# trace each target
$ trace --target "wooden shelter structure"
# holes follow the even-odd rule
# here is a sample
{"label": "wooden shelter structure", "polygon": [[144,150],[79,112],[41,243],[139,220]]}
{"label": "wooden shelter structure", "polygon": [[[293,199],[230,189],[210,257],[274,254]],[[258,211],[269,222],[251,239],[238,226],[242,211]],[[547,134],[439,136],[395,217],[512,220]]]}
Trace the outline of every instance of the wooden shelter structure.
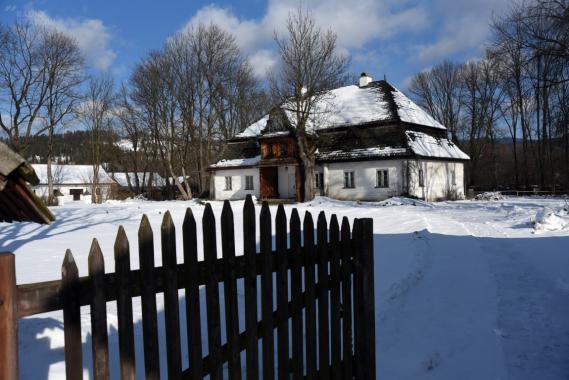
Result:
{"label": "wooden shelter structure", "polygon": [[45,205],[31,190],[28,184],[37,185],[39,180],[32,167],[19,155],[13,151],[5,144],[0,141],[0,222],[30,221],[43,224],[48,224],[56,219]]}

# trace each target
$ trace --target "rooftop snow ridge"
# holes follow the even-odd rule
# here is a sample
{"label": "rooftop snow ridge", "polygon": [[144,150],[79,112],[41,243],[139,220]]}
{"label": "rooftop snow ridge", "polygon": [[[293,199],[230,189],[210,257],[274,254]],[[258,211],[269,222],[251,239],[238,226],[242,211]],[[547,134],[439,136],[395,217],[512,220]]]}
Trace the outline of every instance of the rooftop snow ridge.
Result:
{"label": "rooftop snow ridge", "polygon": [[[312,111],[308,122],[307,129],[322,129],[350,125],[358,125],[368,123],[386,121],[399,121],[439,129],[447,129],[399,90],[387,82],[382,80],[372,82],[365,86],[351,85],[338,88],[328,92],[329,96],[324,96]],[[235,136],[239,138],[259,136],[266,126],[270,115],[265,116],[249,126],[242,132]],[[294,125],[294,116],[291,110],[283,105],[281,108],[292,125]]]}

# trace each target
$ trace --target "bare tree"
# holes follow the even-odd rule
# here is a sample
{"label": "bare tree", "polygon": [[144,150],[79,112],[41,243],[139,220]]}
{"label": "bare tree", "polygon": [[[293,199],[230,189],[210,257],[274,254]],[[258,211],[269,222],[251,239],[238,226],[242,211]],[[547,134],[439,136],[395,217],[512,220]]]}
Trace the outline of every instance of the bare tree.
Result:
{"label": "bare tree", "polygon": [[52,167],[54,135],[57,127],[62,127],[74,117],[74,109],[79,98],[78,88],[83,79],[81,72],[83,64],[83,59],[77,44],[73,39],[57,31],[44,30],[41,53],[46,66],[44,73],[47,91],[43,109],[43,122],[48,134],[47,173],[48,183],[48,204],[54,204]]}
{"label": "bare tree", "polygon": [[37,27],[29,23],[17,21],[13,26],[0,30],[0,100],[0,128],[6,133],[9,143],[14,150],[21,153],[25,153],[29,139],[32,135],[41,133],[45,131],[45,126],[38,127],[37,119],[46,100],[48,91],[45,58],[41,53],[42,45],[42,35]]}
{"label": "bare tree", "polygon": [[454,143],[460,144],[458,136],[461,108],[461,104],[460,99],[462,90],[461,71],[461,65],[450,62],[446,60],[429,70],[421,72],[417,74],[412,78],[409,90],[422,107],[426,109],[435,119],[448,128],[451,138]]}
{"label": "bare tree", "polygon": [[349,58],[339,53],[337,47],[337,35],[330,30],[324,31],[317,26],[310,13],[299,7],[295,12],[289,14],[286,26],[287,36],[283,38],[275,34],[275,40],[278,46],[280,58],[280,71],[271,78],[271,88],[275,99],[280,102],[289,120],[297,142],[300,161],[300,171],[303,184],[301,194],[303,200],[310,200],[314,197],[313,184],[313,179],[317,141],[316,127],[326,119],[326,113],[331,111],[323,105],[330,96],[329,91],[344,82],[349,62]]}
{"label": "bare tree", "polygon": [[101,190],[99,186],[99,172],[102,165],[105,132],[109,131],[112,123],[114,101],[113,82],[112,78],[107,75],[102,75],[98,77],[90,77],[87,89],[82,102],[79,107],[78,114],[83,124],[91,135],[91,162],[93,167],[92,188],[92,199],[93,203],[99,203],[102,201]]}

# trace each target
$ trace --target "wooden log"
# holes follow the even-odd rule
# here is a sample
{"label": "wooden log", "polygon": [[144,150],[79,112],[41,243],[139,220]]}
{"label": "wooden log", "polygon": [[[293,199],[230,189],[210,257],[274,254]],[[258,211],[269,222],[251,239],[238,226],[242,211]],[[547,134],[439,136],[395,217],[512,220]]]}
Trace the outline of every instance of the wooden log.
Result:
{"label": "wooden log", "polygon": [[358,379],[364,376],[369,379],[375,379],[376,373],[375,334],[375,310],[374,281],[373,238],[373,220],[370,218],[360,219],[358,246],[356,253],[359,258],[358,281],[360,294],[358,298],[360,303],[357,306],[359,318],[357,326],[359,330],[359,352]]}
{"label": "wooden log", "polygon": [[327,223],[324,212],[322,210],[319,214],[317,224],[317,240],[318,270],[318,286],[317,290],[318,294],[318,353],[319,373],[320,377],[326,379],[330,378],[329,365],[330,365],[329,310],[328,256],[328,234]]}
{"label": "wooden log", "polygon": [[278,366],[278,376],[279,380],[289,379],[290,375],[289,362],[290,358],[289,353],[288,302],[289,302],[288,291],[288,273],[287,250],[287,223],[286,216],[283,205],[280,203],[277,210],[275,228],[276,226],[276,254],[277,268],[276,272],[277,300],[277,324]]}
{"label": "wooden log", "polygon": [[88,259],[88,271],[92,281],[91,302],[91,321],[92,343],[93,371],[93,376],[95,380],[103,380],[109,378],[109,369],[108,342],[106,308],[104,289],[105,272],[104,263],[104,259],[97,240],[93,239]]}
{"label": "wooden log", "polygon": [[64,329],[64,342],[66,378],[72,380],[82,379],[83,371],[81,329],[81,324],[79,298],[78,269],[72,254],[70,250],[67,250],[61,267],[62,274],[62,286]]}
{"label": "wooden log", "polygon": [[238,309],[237,286],[236,277],[235,256],[234,220],[232,210],[229,201],[225,200],[223,206],[221,217],[222,249],[223,258],[225,263],[224,267],[225,271],[224,289],[227,345],[229,353],[228,368],[229,380],[235,380],[241,379],[241,366],[239,344],[239,328]]}
{"label": "wooden log", "polygon": [[255,207],[251,196],[247,195],[244,205],[243,214],[243,224],[244,258],[246,265],[244,276],[245,304],[246,351],[246,368],[247,380],[257,380],[259,377],[258,358],[259,358],[257,337],[258,333],[257,326],[257,322],[258,318],[257,313],[257,274],[256,263],[257,259],[256,246],[256,224]]}
{"label": "wooden log", "polygon": [[341,302],[340,297],[340,256],[339,227],[336,215],[331,216],[330,225],[330,240],[329,247],[330,269],[330,317],[331,361],[331,378],[340,380],[342,375],[341,360],[341,341],[342,331],[341,327],[340,306]]}
{"label": "wooden log", "polygon": [[15,264],[15,257],[13,253],[4,252],[0,252],[0,379],[18,379],[18,339],[17,302],[16,298],[17,294]]}
{"label": "wooden log", "polygon": [[315,266],[314,241],[314,225],[311,213],[306,211],[303,225],[304,247],[303,251],[305,264],[305,283],[306,301],[305,314],[306,346],[306,380],[317,379],[317,355],[316,351],[317,347],[316,342],[316,303]]}
{"label": "wooden log", "polygon": [[216,239],[216,231],[215,218],[211,206],[208,202],[205,207],[202,223],[203,231],[203,237],[205,272],[207,277],[206,284],[206,303],[207,319],[208,341],[210,364],[210,378],[213,380],[221,380],[223,376],[221,354],[221,333],[220,312],[218,279],[215,268],[217,256]]}
{"label": "wooden log", "polygon": [[342,373],[344,379],[353,379],[352,360],[353,355],[352,334],[352,283],[351,279],[352,275],[352,253],[353,251],[350,233],[350,227],[348,219],[345,216],[342,220],[341,233],[341,256],[342,262],[341,266],[342,280],[342,336],[343,366]]}
{"label": "wooden log", "polygon": [[134,380],[136,376],[134,334],[132,308],[131,280],[130,275],[130,258],[129,243],[124,228],[120,225],[115,242],[114,250],[116,281],[116,286],[115,290],[117,297],[118,331],[120,363],[120,372],[122,380]]}
{"label": "wooden log", "polygon": [[153,234],[147,215],[143,215],[138,234],[139,244],[139,250],[141,298],[142,320],[144,348],[145,373],[146,379],[160,379],[159,350],[156,299],[155,273]]}
{"label": "wooden log", "polygon": [[300,380],[304,379],[303,330],[302,289],[302,262],[301,239],[301,228],[299,215],[296,207],[292,212],[290,222],[290,238],[291,260],[291,299],[292,329],[292,372],[294,380]]}
{"label": "wooden log", "polygon": [[185,284],[186,306],[186,319],[188,339],[188,347],[190,378],[192,380],[202,380],[203,376],[202,357],[201,322],[201,311],[199,293],[199,279],[197,248],[197,238],[195,218],[191,209],[187,208],[183,224],[184,269],[186,269]]}
{"label": "wooden log", "polygon": [[262,343],[263,379],[274,379],[274,346],[273,323],[273,274],[271,217],[269,207],[267,202],[263,202],[260,217],[260,246],[262,262],[261,285],[262,330]]}
{"label": "wooden log", "polygon": [[164,300],[167,364],[168,379],[181,379],[181,364],[180,321],[179,320],[179,308],[177,280],[177,269],[176,242],[175,227],[170,212],[166,211],[164,215],[161,230],[162,257],[164,281]]}

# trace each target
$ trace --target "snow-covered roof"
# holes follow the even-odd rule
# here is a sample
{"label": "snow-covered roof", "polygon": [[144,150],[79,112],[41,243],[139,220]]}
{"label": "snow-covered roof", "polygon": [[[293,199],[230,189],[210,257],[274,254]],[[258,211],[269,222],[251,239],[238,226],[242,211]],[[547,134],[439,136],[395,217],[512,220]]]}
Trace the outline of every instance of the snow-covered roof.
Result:
{"label": "snow-covered roof", "polygon": [[422,132],[410,131],[406,131],[407,143],[412,152],[419,156],[425,157],[458,159],[469,160],[469,156],[460,150],[459,147],[447,139],[443,138],[437,138]]}
{"label": "snow-covered roof", "polygon": [[[157,173],[141,172],[136,173],[134,172],[129,172],[128,176],[130,179],[131,186],[135,186],[136,181],[136,177],[138,177],[139,183],[142,185],[143,180],[148,184],[151,178],[152,173],[152,185],[156,187],[161,187],[166,185],[166,180]],[[112,177],[121,187],[128,187],[127,173],[121,172],[110,173]]]}
{"label": "snow-covered roof", "polygon": [[371,148],[346,150],[330,151],[321,153],[317,153],[317,159],[324,161],[334,160],[353,159],[361,159],[375,157],[394,157],[404,155],[408,152],[406,148],[382,147],[373,147]]}
{"label": "snow-covered roof", "polygon": [[399,90],[396,89],[392,92],[394,101],[397,106],[397,111],[400,119],[404,122],[427,126],[439,129],[447,129],[429,114],[412,101]]}
{"label": "snow-covered roof", "polygon": [[265,127],[267,122],[269,119],[269,115],[265,115],[260,119],[252,124],[243,131],[240,133],[235,136],[241,138],[242,138],[259,136]]}
{"label": "snow-covered roof", "polygon": [[213,168],[221,168],[234,167],[253,166],[259,163],[262,156],[258,155],[250,158],[242,158],[227,160],[221,160],[214,164],[209,167]]}
{"label": "snow-covered roof", "polygon": [[[52,172],[54,183],[54,185],[67,185],[90,184],[92,183],[93,173],[93,165],[66,165],[52,164]],[[31,164],[38,177],[41,185],[46,185],[48,181],[47,172],[47,164]],[[99,169],[99,184],[111,184],[115,182],[113,180],[101,166]]]}
{"label": "snow-covered roof", "polygon": [[[400,91],[385,81],[376,81],[365,87],[353,85],[342,87],[329,91],[314,108],[307,126],[310,129],[319,129],[386,121],[398,121],[420,125],[443,130],[447,129]],[[239,138],[260,136],[270,116],[266,115],[264,117],[252,124],[237,136]],[[293,108],[284,104],[281,107],[291,123],[294,124]]]}

